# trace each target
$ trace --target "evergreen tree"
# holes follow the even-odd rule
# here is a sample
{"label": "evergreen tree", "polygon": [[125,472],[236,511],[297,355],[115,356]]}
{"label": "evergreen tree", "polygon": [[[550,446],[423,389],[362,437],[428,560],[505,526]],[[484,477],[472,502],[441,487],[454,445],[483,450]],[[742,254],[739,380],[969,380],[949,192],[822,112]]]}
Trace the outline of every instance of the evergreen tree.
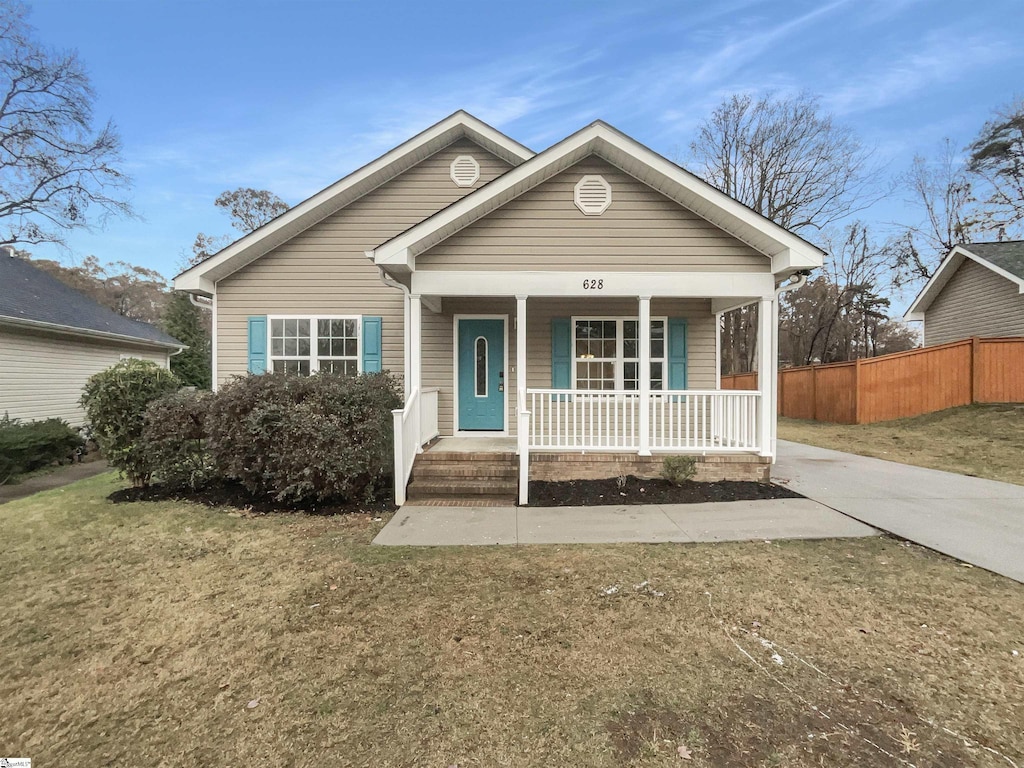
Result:
{"label": "evergreen tree", "polygon": [[202,389],[211,389],[211,341],[206,319],[202,315],[202,310],[192,304],[186,293],[174,292],[168,300],[163,318],[162,326],[167,333],[187,345],[188,349],[171,357],[171,369],[185,386],[192,386]]}

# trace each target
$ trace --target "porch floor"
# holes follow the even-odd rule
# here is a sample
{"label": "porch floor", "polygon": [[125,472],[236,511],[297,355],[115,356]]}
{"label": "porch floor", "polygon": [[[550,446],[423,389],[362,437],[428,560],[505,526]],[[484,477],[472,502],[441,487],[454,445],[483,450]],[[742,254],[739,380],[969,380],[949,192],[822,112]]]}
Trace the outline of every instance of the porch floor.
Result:
{"label": "porch floor", "polygon": [[503,436],[456,436],[452,437],[441,437],[430,445],[424,448],[424,452],[432,451],[443,452],[470,453],[513,453],[517,450],[516,438]]}

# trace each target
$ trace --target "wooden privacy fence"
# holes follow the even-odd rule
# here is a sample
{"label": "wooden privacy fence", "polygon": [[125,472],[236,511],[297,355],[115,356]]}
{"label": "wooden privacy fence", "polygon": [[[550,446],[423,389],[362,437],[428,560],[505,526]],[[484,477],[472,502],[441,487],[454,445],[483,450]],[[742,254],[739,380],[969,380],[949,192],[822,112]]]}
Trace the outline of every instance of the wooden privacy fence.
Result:
{"label": "wooden privacy fence", "polygon": [[[1024,337],[1008,338],[975,338],[894,354],[848,362],[780,369],[778,383],[778,413],[786,417],[850,424],[863,424],[918,415],[973,403],[1024,402]],[[757,389],[757,372],[722,377],[721,389]]]}

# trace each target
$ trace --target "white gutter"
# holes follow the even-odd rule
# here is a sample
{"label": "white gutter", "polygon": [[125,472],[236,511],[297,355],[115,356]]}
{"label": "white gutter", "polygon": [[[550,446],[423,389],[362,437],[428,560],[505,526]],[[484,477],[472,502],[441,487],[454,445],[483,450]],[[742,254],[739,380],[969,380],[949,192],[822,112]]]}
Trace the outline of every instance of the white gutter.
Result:
{"label": "white gutter", "polygon": [[126,335],[89,329],[85,329],[53,323],[5,316],[0,316],[0,326],[5,324],[34,329],[49,330],[68,335],[120,341],[133,343],[137,345],[182,350],[188,348],[187,345],[173,344]]}
{"label": "white gutter", "polygon": [[[403,384],[404,397],[407,402],[411,393],[409,375],[411,352],[410,347],[410,326],[411,314],[410,291],[405,285],[395,280],[385,272],[384,267],[378,267],[379,275],[382,282],[387,286],[401,290],[403,294]],[[366,253],[372,260],[372,252]]]}
{"label": "white gutter", "polygon": [[771,450],[773,464],[777,459],[777,434],[778,380],[777,365],[779,353],[779,308],[780,298],[783,293],[802,287],[806,284],[809,272],[808,270],[801,270],[791,276],[790,282],[776,287],[774,300],[772,304],[772,326],[773,330],[772,349],[773,358],[776,362],[775,371],[776,380],[770,388],[772,402],[768,412],[773,414],[771,434]]}
{"label": "white gutter", "polygon": [[192,305],[205,310],[212,310],[213,306],[212,299],[206,299],[205,297],[199,298],[195,293],[188,292],[187,294]]}

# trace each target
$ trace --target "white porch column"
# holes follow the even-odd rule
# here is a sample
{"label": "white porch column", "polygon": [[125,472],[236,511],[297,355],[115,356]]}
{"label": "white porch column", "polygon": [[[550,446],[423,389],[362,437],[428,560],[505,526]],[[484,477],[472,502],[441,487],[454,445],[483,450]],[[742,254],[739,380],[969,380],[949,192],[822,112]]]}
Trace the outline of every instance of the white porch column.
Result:
{"label": "white porch column", "polygon": [[758,363],[758,385],[760,394],[758,434],[761,456],[772,456],[772,436],[775,413],[774,394],[777,383],[778,360],[774,353],[773,337],[776,330],[773,326],[774,316],[774,302],[769,299],[760,299],[758,306],[758,335],[757,339]]}
{"label": "white porch column", "polygon": [[650,417],[650,377],[651,369],[650,296],[639,296],[638,342],[639,346],[639,456],[650,456],[650,436],[651,432]]}
{"label": "white porch column", "polygon": [[516,383],[517,413],[527,409],[526,393],[527,385],[527,340],[526,329],[527,317],[526,313],[527,295],[517,295],[516,334]]}
{"label": "white porch column", "polygon": [[409,349],[410,370],[406,373],[409,381],[410,392],[415,391],[420,391],[422,387],[421,375],[422,369],[421,363],[422,357],[422,303],[420,294],[411,294],[409,298],[410,302],[410,321],[409,326],[410,330],[408,339]]}

